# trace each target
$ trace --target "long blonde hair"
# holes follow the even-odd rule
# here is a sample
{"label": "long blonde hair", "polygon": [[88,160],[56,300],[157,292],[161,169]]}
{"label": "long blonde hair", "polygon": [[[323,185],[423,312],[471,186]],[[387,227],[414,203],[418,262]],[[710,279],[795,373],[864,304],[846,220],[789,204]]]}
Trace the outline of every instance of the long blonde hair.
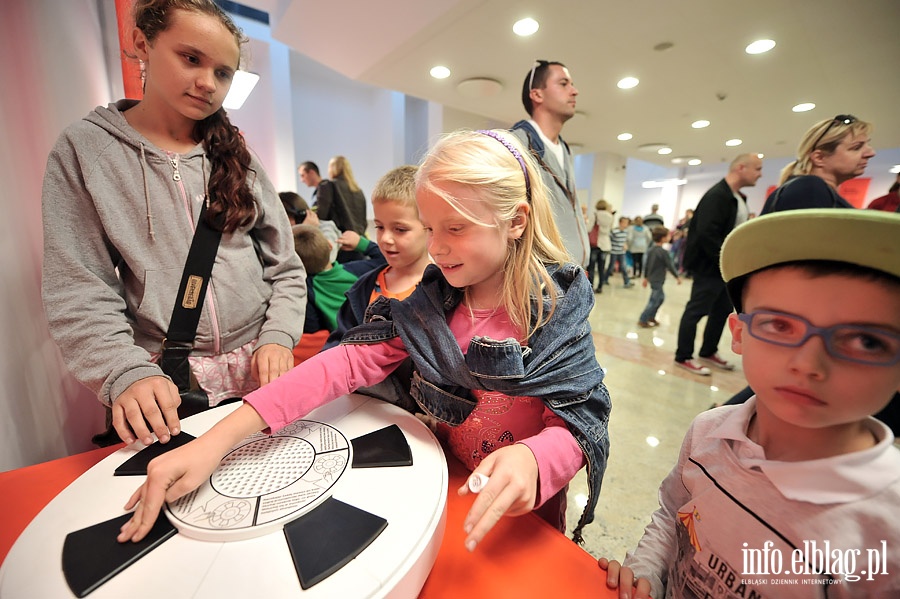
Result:
{"label": "long blonde hair", "polygon": [[[512,322],[528,338],[551,317],[556,307],[556,296],[553,281],[546,269],[547,265],[561,265],[569,261],[553,217],[547,191],[535,160],[515,137],[504,131],[477,132],[463,130],[446,135],[435,144],[423,160],[416,178],[417,195],[423,189],[446,201],[466,218],[480,225],[494,227],[517,218],[520,204],[527,201],[530,192],[529,212],[521,238],[509,240],[500,300]],[[440,187],[447,182],[470,187],[476,199],[491,207],[494,217],[494,222],[481,222],[455,198]],[[542,299],[545,288],[550,301],[549,309],[545,312]],[[531,308],[536,308],[537,318],[531,322]],[[520,157],[525,167],[525,172],[519,162]]]}
{"label": "long blonde hair", "polygon": [[803,136],[797,150],[797,158],[782,169],[778,185],[782,185],[791,177],[810,174],[814,167],[810,157],[815,150],[820,150],[827,155],[833,154],[840,142],[848,135],[869,135],[872,127],[870,123],[862,121],[848,115],[840,115],[846,116],[849,121],[852,117],[852,122],[846,123],[838,117],[822,120],[811,127]]}
{"label": "long blonde hair", "polygon": [[329,176],[331,179],[340,178],[346,181],[351,191],[357,192],[360,188],[355,179],[349,162],[344,155],[339,155],[332,158],[329,162]]}

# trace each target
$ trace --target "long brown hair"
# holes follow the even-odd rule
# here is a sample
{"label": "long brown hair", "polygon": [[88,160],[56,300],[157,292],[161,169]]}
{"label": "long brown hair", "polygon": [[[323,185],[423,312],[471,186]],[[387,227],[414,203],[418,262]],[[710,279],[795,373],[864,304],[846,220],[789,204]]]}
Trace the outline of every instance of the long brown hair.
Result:
{"label": "long brown hair", "polygon": [[[238,128],[231,124],[224,109],[220,107],[218,111],[205,119],[196,122],[194,129],[194,138],[203,145],[211,166],[211,171],[207,189],[210,204],[207,213],[208,222],[214,227],[225,232],[232,232],[251,221],[255,213],[253,196],[248,178],[250,173],[256,173],[250,168],[251,155]],[[184,10],[215,17],[232,33],[239,48],[247,39],[229,16],[217,6],[213,0],[136,0],[133,9],[134,23],[144,34],[148,41],[152,43],[158,35],[169,27],[173,10]]]}

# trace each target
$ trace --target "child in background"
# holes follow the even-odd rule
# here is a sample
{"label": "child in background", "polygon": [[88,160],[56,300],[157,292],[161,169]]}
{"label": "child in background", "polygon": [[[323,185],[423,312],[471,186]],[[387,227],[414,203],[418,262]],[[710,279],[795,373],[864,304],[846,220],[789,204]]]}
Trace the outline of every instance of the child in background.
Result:
{"label": "child in background", "polygon": [[651,293],[647,305],[641,314],[637,324],[643,328],[654,327],[660,325],[655,317],[665,298],[663,287],[667,271],[671,272],[680,286],[681,280],[676,270],[670,254],[662,245],[669,239],[669,231],[665,227],[657,226],[652,229],[652,237],[654,245],[646,255],[644,274],[642,285],[645,289],[650,283]]}
{"label": "child in background", "polygon": [[361,276],[375,269],[382,268],[386,263],[377,244],[353,232],[346,233],[347,238],[351,235],[357,240],[352,249],[365,255],[366,259],[340,263],[331,261],[332,244],[317,227],[301,224],[292,228],[296,252],[305,266],[307,274],[307,308],[303,334],[316,332],[325,329],[332,332],[335,328],[338,311],[344,302],[345,294]]}
{"label": "child in background", "polygon": [[[125,509],[137,508],[118,536],[121,542],[142,540],[155,522],[162,504],[190,492],[207,479],[233,445],[255,431],[278,429],[330,400],[382,379],[409,355],[416,366],[415,394],[422,409],[448,429],[449,450],[472,470],[491,479],[473,501],[464,523],[466,548],[471,552],[502,515],[519,515],[535,510],[564,531],[566,483],[586,464],[591,493],[573,535],[579,541],[583,527],[592,520],[607,459],[609,398],[595,354],[588,318],[594,295],[582,268],[567,261],[537,163],[513,136],[501,131],[457,132],[441,139],[425,157],[416,179],[418,212],[429,234],[429,250],[436,263],[428,267],[418,288],[404,301],[379,297],[371,306],[367,323],[346,335],[342,344],[316,355],[271,385],[245,398],[245,403],[196,440],[152,460],[145,483],[132,496]],[[468,495],[465,484],[457,492]]]}
{"label": "child in background", "polygon": [[338,314],[336,327],[325,345],[325,349],[338,345],[348,330],[362,323],[366,309],[371,302],[381,296],[402,300],[409,296],[419,283],[426,267],[430,264],[427,233],[420,220],[416,203],[415,186],[416,166],[404,165],[391,170],[378,180],[372,194],[372,201],[377,242],[383,254],[386,265],[361,276],[348,292]]}
{"label": "child in background", "polygon": [[642,217],[636,216],[631,224],[627,227],[627,248],[632,257],[633,263],[633,274],[635,278],[641,277],[643,273],[643,267],[645,255],[651,244],[652,236],[650,227],[644,226]]}
{"label": "child in background", "polygon": [[627,244],[627,230],[630,220],[626,217],[620,217],[618,223],[618,227],[613,229],[610,234],[611,247],[610,252],[610,260],[606,275],[606,281],[613,274],[617,264],[622,274],[625,288],[629,288],[634,286],[630,280],[626,258]]}
{"label": "child in background", "polygon": [[177,410],[181,401],[178,388],[156,363],[169,327],[188,253],[203,206],[209,227],[223,231],[189,360],[190,370],[208,396],[209,405],[243,395],[275,379],[292,366],[291,350],[299,339],[305,302],[304,271],[293,247],[288,220],[272,184],[221,106],[240,63],[243,34],[213,1],[136,0],[134,4],[133,56],[142,62],[144,97],[99,107],[63,132],[48,159],[43,191],[44,246],[43,299],[51,331],[69,369],[111,409],[111,423],[122,441],[153,443],[151,432],[164,444],[181,430]]}
{"label": "child in background", "polygon": [[870,416],[882,409],[900,388],[900,220],[894,214],[850,209],[811,209],[763,215],[736,228],[723,242],[720,268],[737,313],[729,315],[733,350],[742,356],[743,370],[756,395],[743,404],[712,409],[697,416],[685,438],[677,464],[660,487],[660,504],[635,551],[627,556],[623,566],[601,558],[600,566],[608,569],[608,587],[620,589],[619,597],[681,598],[686,596],[747,597],[900,597],[900,537],[900,455],[889,427]]}
{"label": "child in background", "polygon": [[332,220],[319,220],[316,211],[311,210],[304,198],[295,192],[288,191],[278,193],[292,226],[302,224],[318,227],[325,237],[332,245],[329,262],[335,262],[340,246],[339,240],[341,232]]}

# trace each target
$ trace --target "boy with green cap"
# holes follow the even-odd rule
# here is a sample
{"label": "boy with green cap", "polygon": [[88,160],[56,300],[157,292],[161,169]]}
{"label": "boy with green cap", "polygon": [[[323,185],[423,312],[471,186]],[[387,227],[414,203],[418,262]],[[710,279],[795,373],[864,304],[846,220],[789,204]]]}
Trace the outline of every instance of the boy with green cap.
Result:
{"label": "boy with green cap", "polygon": [[636,549],[626,557],[623,565],[601,558],[600,565],[608,570],[608,587],[619,588],[619,597],[780,597],[900,597],[900,455],[889,427],[871,417],[885,406],[900,388],[900,217],[890,213],[845,209],[778,212],[748,221],[730,233],[722,248],[721,271],[737,313],[729,315],[733,351],[742,356],[743,370],[756,395],[742,405],[722,407],[699,414],[685,437],[678,462],[660,488],[660,504]]}

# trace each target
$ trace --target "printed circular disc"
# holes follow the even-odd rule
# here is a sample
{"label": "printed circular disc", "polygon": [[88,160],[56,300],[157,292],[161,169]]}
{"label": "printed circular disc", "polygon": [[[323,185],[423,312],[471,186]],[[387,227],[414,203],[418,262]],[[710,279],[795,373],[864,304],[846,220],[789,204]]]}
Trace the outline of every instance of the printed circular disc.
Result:
{"label": "printed circular disc", "polygon": [[263,535],[308,512],[330,497],[336,484],[352,462],[351,446],[346,437],[334,427],[317,421],[297,420],[271,436],[257,433],[242,441],[225,456],[208,481],[196,490],[166,505],[166,515],[176,528],[186,536],[202,540],[218,541],[239,540]]}

